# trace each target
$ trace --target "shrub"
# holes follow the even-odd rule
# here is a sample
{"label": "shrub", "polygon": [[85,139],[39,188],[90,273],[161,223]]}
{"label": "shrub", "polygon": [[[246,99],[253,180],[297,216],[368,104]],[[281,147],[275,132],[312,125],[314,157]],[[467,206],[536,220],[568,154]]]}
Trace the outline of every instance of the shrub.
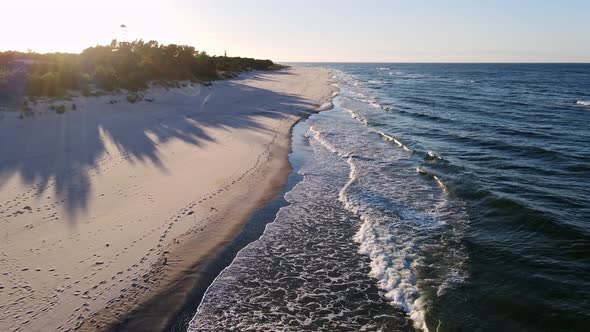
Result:
{"label": "shrub", "polygon": [[[230,78],[237,73],[253,69],[262,70],[270,70],[278,68],[272,61],[237,57],[221,57],[211,56],[204,52],[197,51],[194,47],[183,45],[162,45],[155,41],[145,42],[141,40],[121,43],[114,40],[110,45],[89,47],[80,54],[55,53],[45,54],[14,52],[0,52],[0,83],[8,81],[10,74],[8,64],[15,59],[23,59],[32,60],[32,64],[27,68],[26,81],[27,93],[31,95],[54,96],[61,96],[68,90],[78,90],[88,96],[95,86],[107,91],[112,91],[118,88],[133,90],[146,88],[153,81],[175,82],[179,80],[197,82],[216,79],[225,77]],[[176,83],[168,86],[178,86]]]}
{"label": "shrub", "polygon": [[38,73],[31,74],[28,81],[27,88],[27,92],[31,95],[58,96],[63,95],[65,90],[61,85],[57,74],[53,72],[48,72],[42,75]]}
{"label": "shrub", "polygon": [[12,74],[8,69],[1,67],[0,68],[0,85],[2,85],[6,84],[12,75]]}
{"label": "shrub", "polygon": [[141,100],[141,96],[139,94],[135,94],[135,93],[133,94],[129,94],[126,99],[127,99],[128,102],[133,104],[140,100]]}
{"label": "shrub", "polygon": [[107,91],[111,91],[115,89],[118,85],[118,79],[115,71],[113,67],[107,65],[105,66],[101,65],[96,68],[94,75],[96,81],[99,86]]}

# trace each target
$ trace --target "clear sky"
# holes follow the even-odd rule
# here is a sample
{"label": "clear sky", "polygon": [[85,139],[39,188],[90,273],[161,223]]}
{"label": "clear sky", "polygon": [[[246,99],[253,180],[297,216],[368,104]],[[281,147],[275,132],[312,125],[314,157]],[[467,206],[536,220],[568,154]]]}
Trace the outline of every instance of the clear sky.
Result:
{"label": "clear sky", "polygon": [[512,0],[451,0],[445,1],[409,0],[405,1],[389,0],[290,0],[93,0],[2,0],[0,26],[0,50],[16,49],[21,50],[78,52],[91,45],[108,43],[112,39],[121,37],[120,24],[127,24],[128,39],[156,40],[167,43],[190,44],[211,54],[221,55],[225,49],[228,54],[272,59],[277,61],[442,62],[590,62],[590,0]]}

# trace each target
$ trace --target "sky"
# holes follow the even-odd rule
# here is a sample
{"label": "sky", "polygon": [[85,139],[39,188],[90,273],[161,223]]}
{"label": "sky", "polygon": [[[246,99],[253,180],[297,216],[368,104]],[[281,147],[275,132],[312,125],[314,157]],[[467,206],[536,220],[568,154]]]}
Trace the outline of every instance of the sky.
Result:
{"label": "sky", "polygon": [[164,43],[188,44],[214,55],[245,56],[269,59],[280,62],[590,62],[590,0],[562,0],[558,1],[530,0],[450,0],[446,1],[422,0],[407,1],[395,0],[296,0],[102,0],[98,1],[78,0],[3,0],[2,8],[0,50],[31,50],[41,52],[79,52],[90,46],[109,43],[113,38],[122,39],[121,23],[127,25],[127,39],[157,40]]}

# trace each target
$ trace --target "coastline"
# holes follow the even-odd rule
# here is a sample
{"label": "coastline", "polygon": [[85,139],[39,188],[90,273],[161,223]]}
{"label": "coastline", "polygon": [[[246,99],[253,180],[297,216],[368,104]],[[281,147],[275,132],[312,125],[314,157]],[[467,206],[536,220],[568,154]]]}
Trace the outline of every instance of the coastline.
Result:
{"label": "coastline", "polygon": [[[268,160],[262,167],[261,175],[253,175],[252,182],[256,184],[256,189],[251,188],[242,199],[237,199],[239,204],[227,208],[219,218],[221,224],[225,220],[232,219],[234,225],[221,242],[211,248],[203,248],[202,240],[196,237],[188,240],[169,255],[169,261],[175,262],[176,266],[171,264],[169,269],[156,272],[160,278],[170,281],[159,289],[155,295],[150,295],[131,309],[121,309],[125,314],[109,324],[107,330],[112,332],[135,331],[150,331],[185,332],[209,286],[226,267],[231,264],[237,253],[251,242],[257,240],[264,232],[266,224],[273,222],[279,208],[288,204],[282,196],[303,178],[295,173],[289,157],[293,151],[294,128],[315,113],[332,109],[332,101],[335,89],[330,88],[331,94],[325,95],[316,108],[304,110],[291,124],[286,134],[270,147]],[[197,258],[195,252],[206,251]],[[108,321],[112,319],[107,313]]]}
{"label": "coastline", "polygon": [[[328,69],[294,68],[276,72],[257,72],[249,77],[223,82],[212,87],[207,95],[191,96],[191,89],[185,89],[182,94],[192,98],[191,102],[202,100],[201,109],[213,104],[211,108],[217,111],[236,106],[221,98],[215,99],[215,89],[241,89],[232,96],[240,109],[249,112],[248,119],[253,122],[248,129],[249,141],[241,144],[242,149],[254,143],[258,144],[257,153],[250,157],[250,166],[236,174],[235,170],[215,181],[217,190],[209,193],[207,205],[198,209],[198,198],[178,209],[160,240],[157,248],[140,248],[136,254],[157,251],[155,255],[140,260],[148,268],[135,272],[130,266],[126,278],[113,276],[113,282],[118,281],[119,291],[113,287],[106,288],[96,302],[102,299],[107,304],[102,307],[96,303],[82,305],[67,322],[56,322],[57,317],[67,317],[63,311],[56,316],[38,314],[33,320],[22,322],[23,328],[37,330],[36,326],[49,326],[58,330],[74,328],[84,331],[108,330],[119,331],[131,330],[158,331],[165,329],[190,298],[198,282],[207,277],[210,266],[235,240],[252,214],[277,196],[285,184],[291,170],[288,159],[292,127],[303,118],[321,109],[321,105],[330,99],[333,90]],[[213,122],[194,117],[190,121],[200,121],[204,128],[200,134],[204,137],[209,136],[236,144],[235,135],[229,125],[239,126],[233,123],[218,126],[217,132],[211,133],[205,128]],[[121,267],[110,267],[111,262],[97,261],[87,272],[96,271],[82,279],[90,279],[98,272],[115,273]],[[163,160],[157,160],[148,154],[144,158],[150,159],[153,168],[165,174],[169,179],[172,167]],[[79,220],[92,209],[92,204],[87,202],[85,210],[69,213],[69,218]],[[76,291],[70,296],[62,295],[61,301],[78,300],[80,293],[84,298],[89,292]],[[175,233],[170,231],[178,220],[189,221]],[[3,170],[4,183],[13,183],[15,176],[6,177],[7,170]],[[121,231],[127,233],[127,238],[139,229],[130,227],[126,231],[122,226]],[[170,153],[189,153],[185,145]],[[222,159],[221,164],[227,164],[236,158],[226,153],[229,157]],[[191,193],[191,185],[187,184],[180,193]],[[232,116],[229,111],[225,114],[214,115],[214,121],[223,116]],[[169,221],[155,222],[159,230]],[[194,142],[188,141],[200,148],[208,143]],[[127,111],[136,106],[120,104]],[[159,240],[153,236],[149,240],[146,234],[146,243]],[[155,101],[165,98],[166,93],[160,93]],[[107,243],[106,248],[116,247],[116,243]],[[158,146],[155,153],[161,153],[165,149]],[[126,144],[122,139],[113,145]],[[142,160],[135,155],[131,152],[131,158]],[[175,195],[173,190],[162,195]],[[52,308],[64,310],[58,304]],[[131,161],[124,157],[120,163]],[[189,169],[185,169],[185,176],[191,173]],[[80,226],[76,225],[73,232],[78,231]],[[67,212],[62,218],[69,220]],[[177,186],[184,181],[178,178]],[[156,121],[166,121],[156,116]],[[86,314],[78,314],[81,308]],[[64,288],[73,288],[71,283]],[[105,261],[111,257],[103,255]],[[131,168],[139,167],[136,162]],[[77,279],[74,285],[81,284]],[[82,110],[88,105],[82,104]]]}
{"label": "coastline", "polygon": [[[130,306],[126,304],[99,313],[96,322],[104,322],[108,331],[175,331],[176,321],[185,310],[190,312],[193,305],[195,310],[209,285],[223,268],[228,258],[231,264],[231,257],[227,257],[227,252],[238,240],[245,225],[252,215],[275,199],[285,185],[291,168],[287,158],[289,152],[282,146],[274,146],[270,153],[275,156],[263,166],[265,174],[255,175],[249,180],[258,187],[249,190],[242,196],[233,200],[240,202],[224,210],[215,222],[219,227],[211,230],[211,235],[218,238],[208,243],[199,237],[190,238],[169,253],[166,269],[156,269],[151,277],[165,280],[163,284],[151,292],[139,296],[136,304]],[[82,327],[81,331],[96,331],[92,327],[88,329]],[[231,220],[231,224],[226,226],[227,220]],[[186,317],[189,322],[193,317]]]}
{"label": "coastline", "polygon": [[[294,165],[291,157],[295,152],[293,148],[294,140],[303,137],[304,133],[295,133],[294,129],[311,115],[318,112],[313,111],[302,117],[294,123],[289,133],[290,148],[285,157],[282,150],[275,156],[281,164],[276,167],[276,173],[269,177],[272,183],[268,190],[257,190],[267,192],[247,213],[242,213],[244,219],[236,233],[224,244],[212,250],[211,254],[196,264],[181,272],[181,281],[157,295],[126,316],[115,325],[111,327],[109,331],[122,331],[151,330],[153,326],[159,326],[153,331],[184,332],[193,318],[202,299],[209,287],[223,270],[231,264],[239,252],[252,242],[257,240],[264,232],[267,224],[274,222],[278,210],[288,204],[283,196],[304,178],[297,171],[301,165]],[[176,301],[180,310],[162,309],[161,303],[168,303]],[[190,250],[180,253],[190,256]]]}

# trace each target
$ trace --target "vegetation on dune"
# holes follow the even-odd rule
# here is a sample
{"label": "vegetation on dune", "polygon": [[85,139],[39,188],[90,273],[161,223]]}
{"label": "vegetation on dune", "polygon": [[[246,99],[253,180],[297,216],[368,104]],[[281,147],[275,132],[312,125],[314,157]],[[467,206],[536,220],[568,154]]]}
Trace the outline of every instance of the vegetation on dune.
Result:
{"label": "vegetation on dune", "polygon": [[11,76],[9,71],[8,70],[8,69],[0,67],[0,85],[6,84],[7,83],[10,76]]}
{"label": "vegetation on dune", "polygon": [[205,52],[198,51],[192,46],[170,44],[166,45],[153,41],[145,42],[141,40],[130,42],[118,42],[114,39],[110,45],[90,47],[79,54],[57,53],[44,54],[13,52],[0,52],[0,84],[9,80],[10,69],[16,60],[28,62],[22,65],[26,67],[25,85],[27,94],[33,96],[61,96],[68,90],[80,90],[86,96],[93,87],[109,91],[121,88],[131,90],[146,88],[149,83],[154,81],[163,83],[178,80],[207,81],[249,70],[269,70],[279,68],[270,60],[260,60],[251,58],[210,56]]}

